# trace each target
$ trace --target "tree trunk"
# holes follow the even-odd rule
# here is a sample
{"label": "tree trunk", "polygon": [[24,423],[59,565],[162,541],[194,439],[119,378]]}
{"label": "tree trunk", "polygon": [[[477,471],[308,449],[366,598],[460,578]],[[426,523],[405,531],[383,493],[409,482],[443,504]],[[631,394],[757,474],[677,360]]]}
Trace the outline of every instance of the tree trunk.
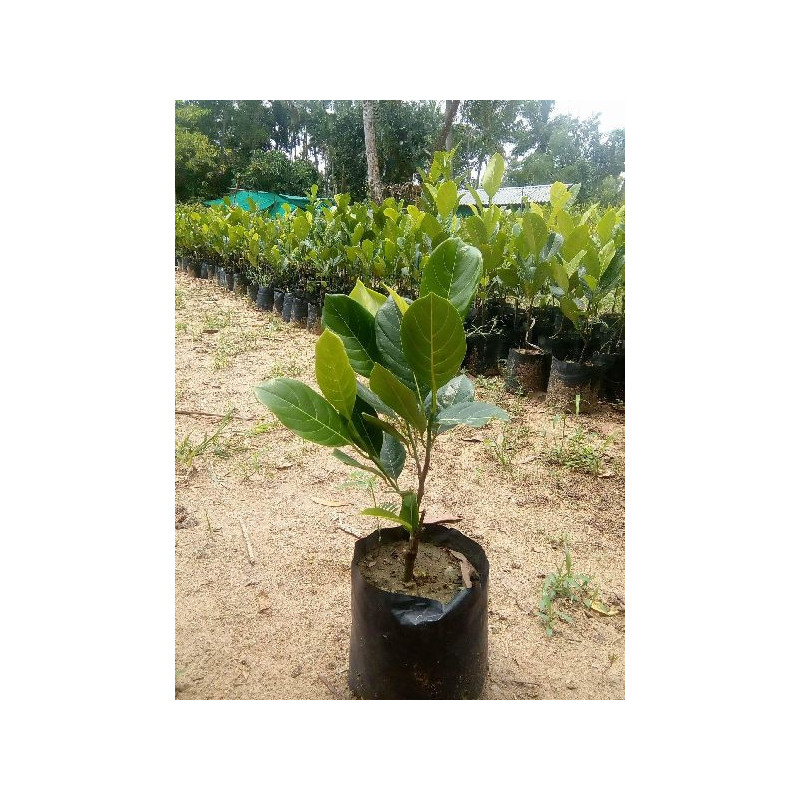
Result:
{"label": "tree trunk", "polygon": [[452,149],[452,126],[461,100],[446,100],[446,107],[444,125],[435,145],[435,150],[440,150],[443,148],[448,151]]}
{"label": "tree trunk", "polygon": [[368,188],[371,199],[376,203],[382,203],[383,189],[381,185],[376,144],[374,118],[375,100],[363,100],[363,113],[367,169]]}

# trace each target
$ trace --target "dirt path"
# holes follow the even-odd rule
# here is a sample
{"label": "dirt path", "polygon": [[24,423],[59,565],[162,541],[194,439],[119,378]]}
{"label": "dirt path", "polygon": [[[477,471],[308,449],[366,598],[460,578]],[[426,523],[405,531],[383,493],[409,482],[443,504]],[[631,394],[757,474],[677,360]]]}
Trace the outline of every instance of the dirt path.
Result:
{"label": "dirt path", "polygon": [[[222,415],[218,417],[176,414],[176,697],[183,699],[348,699],[349,569],[354,537],[336,526],[368,534],[375,525],[357,512],[372,503],[367,490],[342,486],[353,474],[324,448],[304,442],[284,429],[252,395],[255,383],[282,374],[314,384],[313,356],[316,337],[257,310],[248,299],[178,272],[176,276],[176,410]],[[578,606],[560,605],[574,622],[558,622],[550,639],[536,615],[545,576],[563,563],[563,536],[569,536],[574,571],[592,576],[601,598],[615,610],[624,609],[624,411],[608,406],[579,422],[584,433],[576,437],[575,419],[562,423],[537,399],[519,399],[505,392],[500,378],[476,379],[477,399],[498,403],[512,414],[511,424],[494,423],[481,430],[460,427],[437,443],[427,494],[428,517],[455,512],[463,519],[456,527],[482,544],[490,560],[489,623],[490,672],[483,695],[487,699],[624,699],[624,613],[606,617]],[[553,462],[551,453],[560,447],[577,465],[598,472],[599,476]]]}

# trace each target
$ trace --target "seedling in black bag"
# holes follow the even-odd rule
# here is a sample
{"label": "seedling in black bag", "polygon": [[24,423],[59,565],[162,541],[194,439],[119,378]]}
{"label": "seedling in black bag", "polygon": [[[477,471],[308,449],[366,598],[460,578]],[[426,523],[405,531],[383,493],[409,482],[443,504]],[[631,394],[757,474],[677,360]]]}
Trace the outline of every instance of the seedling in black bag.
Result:
{"label": "seedling in black bag", "polygon": [[[463,320],[470,307],[481,276],[483,258],[479,250],[452,236],[435,247],[423,271],[419,298],[410,304],[387,286],[388,296],[368,288],[359,280],[350,295],[327,294],[322,313],[325,330],[316,344],[316,377],[321,394],[301,382],[288,378],[271,379],[255,387],[256,396],[291,430],[308,441],[334,448],[333,455],[344,463],[378,476],[399,499],[396,512],[377,506],[364,509],[361,513],[389,520],[409,532],[404,558],[404,581],[413,581],[419,538],[424,526],[425,511],[422,506],[436,438],[460,424],[478,428],[495,419],[508,419],[508,413],[494,405],[476,401],[473,383],[459,372],[467,348]],[[414,466],[416,483],[408,487],[402,481],[403,469],[409,456]]]}

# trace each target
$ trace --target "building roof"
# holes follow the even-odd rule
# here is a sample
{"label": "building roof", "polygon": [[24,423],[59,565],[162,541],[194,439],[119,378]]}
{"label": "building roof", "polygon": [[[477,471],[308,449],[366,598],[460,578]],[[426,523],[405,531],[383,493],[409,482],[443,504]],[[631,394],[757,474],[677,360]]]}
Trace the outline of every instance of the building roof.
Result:
{"label": "building roof", "polygon": [[[550,192],[552,184],[543,184],[517,187],[501,187],[494,196],[493,203],[498,206],[513,205],[521,205],[524,197],[529,201],[537,203],[548,203],[550,199]],[[462,191],[459,197],[459,205],[466,206],[475,203],[469,191]],[[479,188],[477,192],[483,203],[488,204],[488,195],[484,190]],[[569,189],[573,184],[566,184]]]}

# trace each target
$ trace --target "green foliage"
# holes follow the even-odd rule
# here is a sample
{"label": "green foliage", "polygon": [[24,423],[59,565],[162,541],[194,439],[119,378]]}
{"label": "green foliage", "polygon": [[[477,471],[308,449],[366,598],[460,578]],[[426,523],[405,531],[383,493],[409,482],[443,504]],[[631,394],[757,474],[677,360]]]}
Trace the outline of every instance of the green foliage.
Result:
{"label": "green foliage", "polygon": [[[316,375],[324,397],[295,379],[277,378],[254,387],[257,398],[273,412],[284,425],[304,439],[334,448],[333,455],[345,464],[379,476],[401,499],[397,509],[374,505],[362,513],[395,522],[410,531],[412,545],[406,563],[407,581],[412,575],[417,541],[424,519],[421,504],[436,436],[457,425],[483,426],[493,419],[508,419],[506,412],[495,406],[474,401],[474,389],[466,377],[457,375],[466,347],[461,313],[447,298],[431,292],[408,304],[403,314],[394,298],[360,286],[354,292],[355,298],[341,294],[327,295],[322,313],[326,329],[316,346]],[[454,253],[449,269],[453,285],[468,286],[476,269],[480,272],[480,258],[460,240],[445,243],[447,252]],[[409,452],[415,463],[418,482],[416,490],[402,490],[398,482]],[[380,320],[382,333],[379,347],[375,326]],[[350,445],[357,458],[338,448]],[[368,385],[359,381],[355,374],[368,378]],[[423,281],[432,281],[423,273]]]}
{"label": "green foliage", "polygon": [[567,432],[567,417],[563,413],[555,417],[552,424],[553,433],[551,437],[547,437],[544,453],[545,457],[550,463],[559,464],[572,470],[598,476],[607,456],[608,448],[611,438],[606,436],[603,440],[587,431],[579,424],[574,430]]}
{"label": "green foliage", "polygon": [[543,624],[547,637],[552,636],[557,620],[569,623],[573,622],[572,617],[559,609],[557,600],[562,599],[572,604],[581,603],[590,609],[593,602],[597,601],[598,589],[590,590],[592,578],[584,574],[574,574],[571,554],[569,548],[568,539],[564,537],[564,560],[554,573],[548,574],[544,581],[541,598],[538,608],[539,621]]}
{"label": "green foliage", "polygon": [[[624,304],[625,228],[624,207],[579,206],[579,188],[553,183],[549,204],[527,203],[516,212],[483,203],[476,192],[469,216],[460,217],[452,213],[453,187],[463,186],[463,179],[454,176],[455,152],[436,152],[429,171],[420,170],[424,192],[418,203],[408,205],[390,198],[380,203],[353,203],[348,194],[336,194],[334,208],[321,203],[316,184],[310,189],[308,210],[299,210],[274,218],[226,204],[214,207],[176,206],[176,254],[194,263],[205,261],[245,275],[251,282],[294,290],[320,298],[324,291],[331,300],[323,316],[323,323],[343,338],[347,352],[357,358],[357,373],[367,378],[376,362],[391,370],[410,390],[428,391],[426,381],[406,364],[401,333],[406,303],[401,296],[434,294],[451,302],[463,320],[474,304],[473,328],[490,329],[495,308],[510,299],[529,327],[539,307],[556,305],[564,317],[560,330],[575,329],[582,340],[582,352],[573,355],[583,361],[591,357],[590,341],[604,313]],[[504,163],[498,153],[484,176],[491,189]],[[394,303],[387,303],[387,290]]]}

